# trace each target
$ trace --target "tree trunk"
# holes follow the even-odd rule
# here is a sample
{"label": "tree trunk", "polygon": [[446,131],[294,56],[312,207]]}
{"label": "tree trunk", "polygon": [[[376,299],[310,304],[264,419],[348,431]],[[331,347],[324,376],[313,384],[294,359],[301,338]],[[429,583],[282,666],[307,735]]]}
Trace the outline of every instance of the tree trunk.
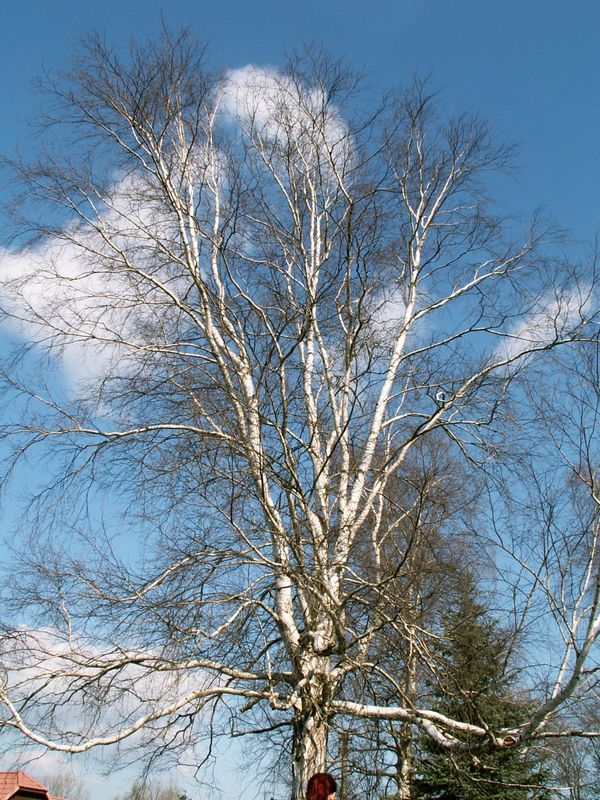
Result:
{"label": "tree trunk", "polygon": [[292,800],[304,800],[307,781],[314,773],[326,771],[328,730],[329,724],[325,716],[320,713],[316,712],[307,718],[303,717],[294,722],[294,730],[292,756]]}
{"label": "tree trunk", "polygon": [[396,743],[397,747],[397,791],[396,796],[397,800],[409,800],[412,796],[412,789],[414,766],[413,744],[412,737],[412,730],[410,724],[403,725]]}
{"label": "tree trunk", "polygon": [[292,750],[292,800],[304,800],[307,781],[314,773],[326,771],[327,757],[327,748],[330,716],[329,703],[331,695],[331,688],[324,672],[315,673],[307,682],[302,697],[302,704],[298,707],[294,722]]}
{"label": "tree trunk", "polygon": [[343,730],[341,734],[340,761],[340,780],[338,790],[338,800],[348,800],[348,771],[349,749],[349,730]]}
{"label": "tree trunk", "polygon": [[[404,724],[401,728],[399,734],[396,738],[397,758],[397,800],[411,800],[414,776],[414,746],[412,725]],[[417,687],[417,668],[416,653],[412,645],[412,635],[411,642],[406,661],[406,669],[404,691],[405,696],[413,705],[416,701]]]}

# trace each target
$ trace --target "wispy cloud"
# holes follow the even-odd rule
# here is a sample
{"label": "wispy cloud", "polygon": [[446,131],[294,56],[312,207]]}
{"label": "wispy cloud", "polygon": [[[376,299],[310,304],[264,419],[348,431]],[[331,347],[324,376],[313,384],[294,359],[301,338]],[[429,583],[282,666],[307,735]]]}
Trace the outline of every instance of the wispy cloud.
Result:
{"label": "wispy cloud", "polygon": [[[2,690],[18,704],[20,698],[35,697],[35,703],[27,703],[26,720],[43,729],[46,723],[71,731],[80,730],[82,737],[92,724],[99,736],[114,733],[114,720],[132,720],[194,693],[209,683],[209,675],[199,667],[178,669],[176,660],[163,658],[160,652],[146,647],[114,648],[105,651],[98,644],[68,636],[54,627],[31,629],[23,627],[2,642],[0,648],[0,664],[2,668]],[[85,688],[95,676],[100,676],[95,700]]]}
{"label": "wispy cloud", "polygon": [[502,334],[502,339],[491,357],[496,361],[524,359],[530,351],[542,348],[570,334],[588,318],[593,304],[593,298],[589,289],[578,287],[569,292],[564,292],[559,295],[549,294],[538,301],[536,309],[511,329]]}

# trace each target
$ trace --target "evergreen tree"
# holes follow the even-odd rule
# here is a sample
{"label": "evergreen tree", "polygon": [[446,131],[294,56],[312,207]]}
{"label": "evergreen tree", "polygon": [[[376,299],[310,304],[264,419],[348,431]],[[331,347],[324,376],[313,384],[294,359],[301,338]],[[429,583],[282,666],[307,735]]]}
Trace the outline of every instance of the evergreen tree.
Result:
{"label": "evergreen tree", "polygon": [[[478,601],[475,582],[468,579],[454,606],[444,615],[442,636],[438,654],[439,668],[434,689],[436,710],[465,722],[480,725],[484,718],[494,730],[516,725],[527,715],[528,703],[511,693],[516,677],[507,668],[506,640],[499,625]],[[530,751],[517,748],[502,750],[483,747],[480,739],[473,740],[471,749],[466,738],[467,749],[460,751],[447,751],[433,742],[423,741],[415,780],[414,797],[418,800],[528,800],[549,800],[556,795],[546,786],[547,772],[542,759]]]}

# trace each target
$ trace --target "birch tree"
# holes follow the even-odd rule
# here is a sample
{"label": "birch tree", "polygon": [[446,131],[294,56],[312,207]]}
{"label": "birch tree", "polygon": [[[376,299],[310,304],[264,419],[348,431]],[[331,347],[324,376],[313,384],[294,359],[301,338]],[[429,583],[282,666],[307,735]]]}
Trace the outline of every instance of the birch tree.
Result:
{"label": "birch tree", "polygon": [[[494,464],[509,461],[533,407],[519,381],[547,352],[596,335],[593,265],[559,259],[539,221],[523,232],[487,197],[493,176],[510,164],[511,148],[496,142],[484,122],[471,114],[445,119],[421,83],[374,107],[373,96],[343,64],[310,49],[280,70],[252,67],[216,74],[190,36],[164,35],[121,58],[99,38],[91,38],[66,75],[53,80],[40,158],[12,163],[16,240],[3,252],[1,273],[4,326],[21,345],[4,365],[4,437],[9,471],[37,470],[18,537],[28,561],[7,574],[2,646],[1,729],[40,746],[77,754],[105,745],[136,746],[136,758],[207,758],[215,736],[283,731],[290,750],[293,797],[301,798],[308,775],[325,768],[329,726],[344,718],[396,720],[452,751],[479,739],[483,747],[507,748],[546,734],[557,708],[577,700],[597,666],[598,606],[597,515],[588,517],[587,548],[574,554],[567,537],[536,519],[527,532],[504,529],[488,509],[473,545],[497,572],[495,603],[520,627],[547,625],[553,653],[532,647],[529,680],[535,682],[541,664],[550,665],[534,711],[509,730],[454,719],[407,698],[398,676],[379,668],[372,643],[393,624],[423,669],[434,670],[429,645],[437,626],[422,629],[386,614],[390,586],[410,547],[393,564],[385,555],[412,508],[401,502],[389,516],[388,488],[407,474],[412,452],[433,437],[441,437],[467,469],[494,476]],[[595,460],[579,476],[597,513]],[[522,474],[506,468],[503,483],[512,498],[523,496]],[[576,596],[546,582],[550,560]],[[356,694],[357,675],[369,692]]]}

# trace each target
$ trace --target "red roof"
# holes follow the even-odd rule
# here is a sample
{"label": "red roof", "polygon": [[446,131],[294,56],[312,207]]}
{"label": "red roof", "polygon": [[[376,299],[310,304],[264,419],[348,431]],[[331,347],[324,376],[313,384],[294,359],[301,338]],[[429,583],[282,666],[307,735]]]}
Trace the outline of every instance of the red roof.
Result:
{"label": "red roof", "polygon": [[33,793],[42,800],[62,800],[64,799],[51,796],[45,786],[21,770],[12,772],[0,772],[0,800],[11,800],[18,791],[22,790]]}

